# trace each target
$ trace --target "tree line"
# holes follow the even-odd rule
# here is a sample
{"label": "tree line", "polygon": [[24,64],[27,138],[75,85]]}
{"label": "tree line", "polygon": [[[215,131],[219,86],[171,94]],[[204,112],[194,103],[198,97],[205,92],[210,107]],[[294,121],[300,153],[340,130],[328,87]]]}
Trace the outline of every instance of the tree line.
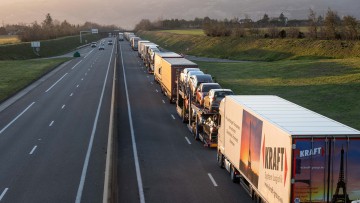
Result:
{"label": "tree line", "polygon": [[32,41],[54,39],[60,37],[75,35],[79,35],[79,31],[91,30],[92,28],[100,30],[104,32],[109,32],[115,30],[122,29],[114,25],[100,25],[96,23],[90,22],[86,22],[81,25],[77,24],[77,25],[69,23],[67,20],[61,22],[58,20],[54,20],[50,14],[46,14],[46,15],[44,20],[40,23],[36,21],[28,25],[24,24],[7,25],[0,28],[0,35],[18,35],[21,41],[26,42]]}
{"label": "tree line", "polygon": [[143,19],[135,26],[135,30],[151,30],[174,29],[202,29],[207,36],[215,37],[224,36],[247,37],[281,38],[301,38],[324,39],[360,40],[360,25],[355,17],[348,15],[341,17],[334,11],[329,8],[324,16],[317,15],[315,11],[309,8],[308,18],[300,20],[294,19],[289,19],[282,13],[277,17],[271,17],[265,13],[261,19],[257,21],[253,21],[248,15],[241,19],[237,18],[220,20],[212,19],[208,17],[202,18],[195,18],[194,20],[164,19],[159,19],[153,22],[147,19]]}

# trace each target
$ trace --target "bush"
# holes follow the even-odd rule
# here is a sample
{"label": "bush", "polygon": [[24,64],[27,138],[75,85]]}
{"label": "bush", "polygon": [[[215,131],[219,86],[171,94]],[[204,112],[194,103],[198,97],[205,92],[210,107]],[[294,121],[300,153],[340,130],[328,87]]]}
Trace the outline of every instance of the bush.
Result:
{"label": "bush", "polygon": [[284,29],[279,32],[279,37],[282,38],[286,38],[287,34],[285,30]]}

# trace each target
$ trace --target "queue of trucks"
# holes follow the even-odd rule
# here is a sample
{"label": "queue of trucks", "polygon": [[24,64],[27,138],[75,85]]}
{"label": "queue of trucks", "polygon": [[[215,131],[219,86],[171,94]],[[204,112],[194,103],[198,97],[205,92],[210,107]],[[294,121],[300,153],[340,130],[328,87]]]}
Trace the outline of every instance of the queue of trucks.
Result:
{"label": "queue of trucks", "polygon": [[[138,55],[143,61],[149,73],[154,75],[154,80],[160,85],[162,93],[167,97],[170,103],[175,103],[177,113],[181,119],[192,133],[195,139],[203,142],[204,146],[217,149],[216,161],[219,167],[226,169],[230,174],[230,179],[243,187],[255,202],[284,203],[290,202],[294,203],[309,202],[323,203],[328,202],[354,202],[360,198],[360,148],[360,131],[345,125],[279,97],[271,95],[234,95],[232,90],[222,88],[220,84],[216,83],[212,76],[201,71],[196,63],[185,59],[182,55],[172,52],[164,51],[157,45],[149,41],[138,38]],[[125,38],[130,41],[131,33],[127,38],[125,32]]]}

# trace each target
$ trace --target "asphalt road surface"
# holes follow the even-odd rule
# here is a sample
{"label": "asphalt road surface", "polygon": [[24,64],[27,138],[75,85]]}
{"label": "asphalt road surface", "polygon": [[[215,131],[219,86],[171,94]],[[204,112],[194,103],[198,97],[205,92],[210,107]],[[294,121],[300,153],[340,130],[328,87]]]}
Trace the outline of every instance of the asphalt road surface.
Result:
{"label": "asphalt road surface", "polygon": [[216,161],[216,150],[203,147],[202,143],[195,141],[185,125],[180,120],[176,113],[175,104],[169,104],[168,99],[162,95],[159,84],[155,83],[152,75],[147,74],[141,60],[137,55],[137,52],[132,50],[128,41],[120,42],[119,61],[119,68],[117,74],[118,97],[117,116],[118,131],[117,142],[117,158],[118,202],[247,202],[251,202],[250,197],[240,185],[232,183],[229,173],[217,166]]}
{"label": "asphalt road surface", "polygon": [[102,202],[104,183],[104,177],[109,121],[109,114],[111,101],[112,77],[114,69],[115,46],[105,44],[105,50],[100,51],[96,48],[87,47],[81,51],[84,55],[61,66],[56,69],[44,79],[40,80],[34,88],[15,101],[9,106],[0,112],[0,202],[8,202],[12,203],[21,202],[33,203],[50,202],[88,202]]}
{"label": "asphalt road surface", "polygon": [[195,141],[185,125],[180,120],[176,113],[175,106],[169,103],[166,97],[162,95],[159,85],[155,83],[152,75],[147,74],[141,60],[126,41],[111,45],[105,44],[105,50],[87,47],[81,50],[82,57],[67,62],[39,80],[21,93],[0,105],[0,202],[24,202],[28,203],[69,202],[102,202],[103,198],[108,135],[114,71],[116,66],[115,129],[115,158],[110,180],[112,184],[112,202],[251,202],[250,198],[241,186],[231,182],[230,175],[216,165],[216,150],[203,147],[202,143]]}

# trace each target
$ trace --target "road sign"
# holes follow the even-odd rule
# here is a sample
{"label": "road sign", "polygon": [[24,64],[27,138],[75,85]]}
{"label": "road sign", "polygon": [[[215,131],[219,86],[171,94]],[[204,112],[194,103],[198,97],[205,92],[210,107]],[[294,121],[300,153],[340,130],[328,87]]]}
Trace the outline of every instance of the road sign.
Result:
{"label": "road sign", "polygon": [[98,29],[91,29],[91,33],[94,34],[98,34]]}
{"label": "road sign", "polygon": [[38,41],[35,41],[31,42],[31,47],[35,48],[39,48],[40,46],[40,42]]}

